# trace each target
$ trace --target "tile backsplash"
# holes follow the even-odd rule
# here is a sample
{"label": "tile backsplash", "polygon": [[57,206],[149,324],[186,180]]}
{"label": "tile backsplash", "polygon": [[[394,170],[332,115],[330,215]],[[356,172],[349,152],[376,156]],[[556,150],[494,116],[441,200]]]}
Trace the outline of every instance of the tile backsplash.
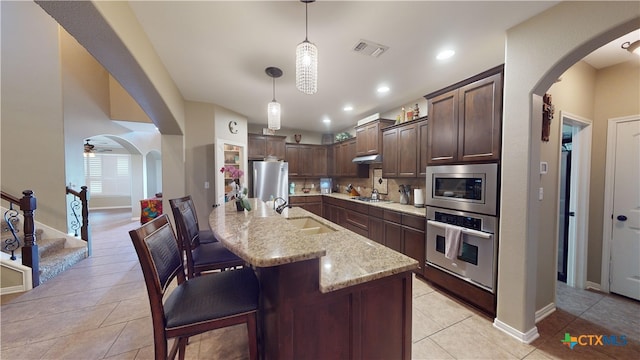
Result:
{"label": "tile backsplash", "polygon": [[[396,202],[400,201],[399,185],[409,185],[412,190],[409,204],[413,205],[413,189],[419,188],[425,190],[426,181],[424,177],[418,178],[383,178],[387,184],[387,190],[385,194],[381,189],[379,192],[384,200],[390,200]],[[333,183],[334,189],[339,186],[339,193],[346,193],[346,187],[350,184],[359,192],[361,196],[370,196],[372,192],[374,184],[374,169],[370,166],[368,178],[333,178]],[[316,194],[320,194],[320,178],[309,178],[305,179],[295,178],[289,179],[295,183],[295,189],[296,193],[303,193],[303,188],[309,188],[311,193]],[[311,188],[313,183],[313,190]]]}

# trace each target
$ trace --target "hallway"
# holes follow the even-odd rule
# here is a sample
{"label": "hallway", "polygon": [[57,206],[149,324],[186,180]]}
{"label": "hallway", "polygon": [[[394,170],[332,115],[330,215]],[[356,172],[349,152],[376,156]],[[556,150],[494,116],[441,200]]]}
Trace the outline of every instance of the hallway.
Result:
{"label": "hallway", "polygon": [[[0,309],[1,321],[1,359],[153,359],[151,322],[146,290],[135,252],[127,232],[139,226],[139,222],[131,220],[129,211],[93,211],[90,220],[93,236],[93,256],[82,261],[66,272],[37,288],[4,303]],[[415,279],[413,290],[413,341],[412,354],[414,359],[552,359],[556,358],[605,359],[615,358],[622,359],[640,358],[640,304],[622,297],[572,289],[560,284],[558,288],[559,309],[537,324],[541,337],[529,345],[523,344],[494,328],[490,320],[433,288],[423,281]],[[215,331],[191,338],[187,351],[187,359],[247,359],[245,329],[237,327]],[[574,336],[584,334],[609,335],[627,335],[627,346],[576,346],[572,351],[561,342],[567,332]]]}

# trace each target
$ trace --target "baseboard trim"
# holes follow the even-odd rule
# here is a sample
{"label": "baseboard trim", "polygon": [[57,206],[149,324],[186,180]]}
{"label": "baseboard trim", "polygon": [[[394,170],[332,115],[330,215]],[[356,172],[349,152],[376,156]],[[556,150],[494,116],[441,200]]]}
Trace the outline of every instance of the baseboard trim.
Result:
{"label": "baseboard trim", "polygon": [[602,292],[601,285],[598,283],[587,281],[585,285],[586,289],[596,290],[597,291]]}
{"label": "baseboard trim", "polygon": [[555,303],[552,302],[545,306],[541,309],[535,312],[535,322],[537,325],[537,323],[553,313],[556,310]]}
{"label": "baseboard trim", "polygon": [[525,333],[521,332],[518,330],[503,322],[496,318],[493,323],[493,326],[501,331],[526,344],[530,344],[532,342],[540,336],[536,326],[529,330]]}

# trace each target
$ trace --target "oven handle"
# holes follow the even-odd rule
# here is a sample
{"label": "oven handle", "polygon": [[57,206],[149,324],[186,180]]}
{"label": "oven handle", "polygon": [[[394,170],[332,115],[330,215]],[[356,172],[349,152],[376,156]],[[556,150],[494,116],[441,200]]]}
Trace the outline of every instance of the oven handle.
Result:
{"label": "oven handle", "polygon": [[[493,237],[493,234],[475,230],[472,229],[462,228],[461,232],[464,234],[470,235],[486,239],[489,239]],[[440,228],[445,229],[447,224],[445,223],[440,222],[432,220],[427,220],[428,225],[432,225],[432,226]]]}

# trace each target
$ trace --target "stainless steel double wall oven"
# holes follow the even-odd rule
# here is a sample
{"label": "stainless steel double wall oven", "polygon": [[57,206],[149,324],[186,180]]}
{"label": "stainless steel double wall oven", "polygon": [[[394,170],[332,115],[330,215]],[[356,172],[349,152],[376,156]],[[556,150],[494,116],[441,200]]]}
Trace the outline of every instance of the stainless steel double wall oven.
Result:
{"label": "stainless steel double wall oven", "polygon": [[[497,241],[499,176],[498,163],[488,164],[446,165],[427,167],[426,184],[427,225],[426,246],[426,258],[427,266],[435,267],[491,292],[495,292],[497,261]],[[453,259],[445,258],[445,230],[450,225],[462,227],[459,254]]]}

